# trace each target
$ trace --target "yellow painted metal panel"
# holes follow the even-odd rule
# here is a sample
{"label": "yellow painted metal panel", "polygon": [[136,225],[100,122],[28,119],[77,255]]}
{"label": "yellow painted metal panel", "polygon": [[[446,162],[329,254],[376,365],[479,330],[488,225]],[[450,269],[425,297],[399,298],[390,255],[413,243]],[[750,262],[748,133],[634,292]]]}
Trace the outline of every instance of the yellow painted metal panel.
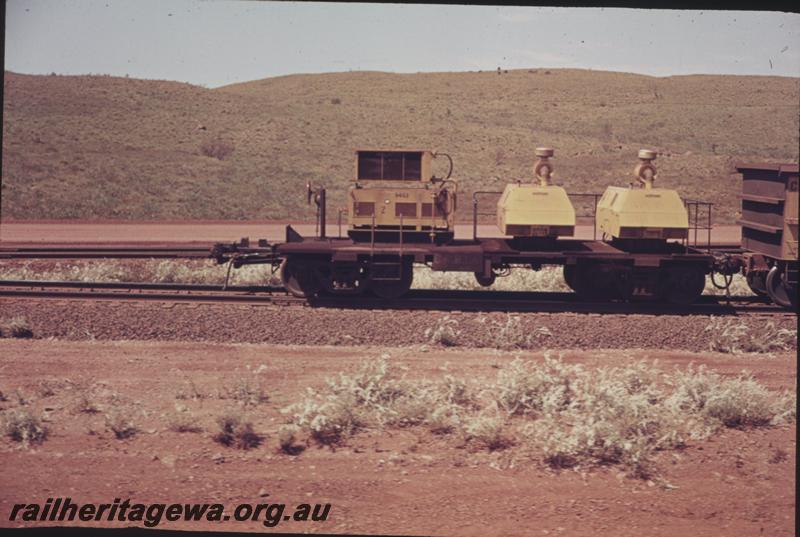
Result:
{"label": "yellow painted metal panel", "polygon": [[621,237],[621,228],[642,228],[653,234],[657,230],[671,230],[670,234],[674,236],[677,230],[688,230],[689,225],[687,212],[683,202],[677,192],[670,189],[648,188],[626,188],[609,186],[598,203],[597,212],[597,220],[599,228],[604,232],[614,237]]}
{"label": "yellow painted metal panel", "polygon": [[[552,185],[526,184],[508,184],[497,204],[497,224],[502,233],[509,235],[519,233],[521,229],[525,229],[525,236],[550,235],[572,235],[575,224],[575,211],[563,187]],[[517,226],[530,226],[523,228]]]}

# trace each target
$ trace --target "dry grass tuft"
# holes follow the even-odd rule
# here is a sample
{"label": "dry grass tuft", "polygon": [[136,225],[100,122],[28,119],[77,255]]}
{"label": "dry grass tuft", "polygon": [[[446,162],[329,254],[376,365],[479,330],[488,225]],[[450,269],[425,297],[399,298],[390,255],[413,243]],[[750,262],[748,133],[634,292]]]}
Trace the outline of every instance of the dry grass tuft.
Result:
{"label": "dry grass tuft", "polygon": [[449,347],[458,345],[461,332],[458,328],[459,324],[458,320],[453,318],[446,314],[445,316],[438,319],[433,327],[427,328],[424,334],[429,343]]}
{"label": "dry grass tuft", "polygon": [[263,437],[254,432],[252,423],[246,419],[241,412],[232,411],[219,417],[217,421],[220,431],[212,438],[217,442],[229,447],[235,447],[241,449],[250,449],[258,446],[263,442]]}
{"label": "dry grass tuft", "polygon": [[540,348],[547,338],[552,337],[552,332],[546,327],[538,327],[532,332],[528,332],[523,325],[522,320],[519,316],[506,313],[504,320],[500,321],[481,316],[476,321],[490,326],[485,332],[488,336],[488,340],[482,344],[486,347],[505,350]]}
{"label": "dry grass tuft", "polygon": [[502,416],[494,412],[489,413],[483,413],[472,416],[464,423],[463,431],[466,442],[471,445],[490,451],[495,451],[510,448],[513,444],[513,440],[505,429],[505,422]]}
{"label": "dry grass tuft", "polygon": [[541,412],[547,414],[566,408],[572,401],[577,380],[582,371],[580,367],[567,365],[560,361],[546,356],[544,365],[539,365],[532,362],[516,359],[506,368],[499,371],[493,394],[499,407],[511,414],[521,415]]}
{"label": "dry grass tuft", "polygon": [[133,420],[133,412],[131,408],[120,404],[116,404],[104,413],[106,428],[113,432],[115,437],[120,440],[131,438],[136,435],[139,431]]}
{"label": "dry grass tuft", "polygon": [[184,405],[176,404],[175,407],[176,412],[168,417],[168,429],[174,432],[185,433],[197,433],[202,431],[202,427],[200,427],[198,423],[200,419]]}
{"label": "dry grass tuft", "polygon": [[337,444],[364,428],[390,426],[399,427],[426,425],[434,432],[441,433],[453,430],[459,422],[459,410],[471,404],[473,397],[466,383],[449,375],[442,382],[411,381],[404,378],[391,368],[387,356],[383,356],[377,360],[363,363],[353,374],[340,373],[337,377],[328,378],[326,390],[318,391],[309,388],[306,395],[302,401],[285,409],[299,428],[306,431],[317,442],[323,444]]}
{"label": "dry grass tuft", "polygon": [[254,406],[269,401],[269,396],[263,386],[259,374],[255,373],[251,377],[242,376],[235,379],[232,384],[223,386],[219,393],[219,399],[230,399],[235,401],[242,406],[247,407]]}
{"label": "dry grass tuft", "polygon": [[0,337],[17,338],[32,338],[34,335],[32,328],[26,318],[21,316],[17,316],[7,320],[2,321],[0,324]]}
{"label": "dry grass tuft", "polygon": [[305,446],[297,443],[296,433],[300,430],[296,425],[290,424],[283,424],[278,431],[278,444],[281,451],[290,455],[296,455],[302,452],[305,448]]}
{"label": "dry grass tuft", "polygon": [[472,273],[454,272],[436,272],[425,266],[415,265],[414,272],[413,289],[450,289],[494,291],[531,291],[554,292],[570,292],[569,288],[564,281],[561,267],[553,266],[545,266],[538,271],[522,268],[513,269],[508,276],[498,278],[491,287],[484,287],[479,285]]}
{"label": "dry grass tuft", "polygon": [[[736,273],[733,277],[730,285],[727,290],[727,294],[731,296],[753,296],[754,294],[747,283],[746,278],[740,273]],[[707,295],[726,296],[726,290],[717,288],[712,282],[710,275],[706,277],[706,284],[703,293]],[[723,282],[721,277],[717,275],[717,283],[721,285]]]}
{"label": "dry grass tuft", "polygon": [[41,444],[47,437],[49,432],[47,427],[42,424],[40,419],[36,417],[27,410],[18,408],[7,411],[4,417],[4,430],[6,435],[12,440],[16,442],[20,442],[26,447],[33,444]]}
{"label": "dry grass tuft", "polygon": [[773,322],[769,321],[758,327],[751,326],[742,319],[736,319],[717,317],[711,317],[705,331],[709,333],[709,347],[711,351],[734,354],[751,353],[767,353],[791,350],[797,348],[797,332],[783,328],[777,328]]}
{"label": "dry grass tuft", "polygon": [[201,154],[222,161],[229,157],[234,152],[234,144],[229,141],[224,140],[220,137],[214,137],[216,138],[211,138],[204,141],[200,144],[200,150]]}
{"label": "dry grass tuft", "polygon": [[[124,260],[82,260],[70,262],[58,262],[51,267],[44,269],[31,262],[9,265],[0,267],[0,279],[13,280],[96,282],[124,282],[224,284],[227,270],[227,265],[218,265],[214,260],[163,260],[149,259],[132,261]],[[229,285],[281,285],[279,279],[267,265],[250,265],[231,272]]]}

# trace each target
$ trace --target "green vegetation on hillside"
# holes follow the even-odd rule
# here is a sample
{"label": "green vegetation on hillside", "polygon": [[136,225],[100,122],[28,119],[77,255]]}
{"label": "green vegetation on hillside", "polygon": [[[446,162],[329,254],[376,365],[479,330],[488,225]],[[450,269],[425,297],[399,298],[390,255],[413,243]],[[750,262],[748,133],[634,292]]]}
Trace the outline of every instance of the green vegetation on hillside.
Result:
{"label": "green vegetation on hillside", "polygon": [[[209,90],[182,83],[97,76],[32,76],[5,72],[4,87],[2,218],[7,219],[55,218],[178,219],[308,219],[314,212],[305,204],[304,191],[306,182],[328,186],[332,216],[343,203],[353,172],[354,148],[431,148],[452,154],[461,190],[500,189],[506,181],[530,179],[534,146],[549,145],[556,149],[556,180],[572,192],[600,192],[609,184],[628,184],[639,147],[658,149],[659,185],[678,189],[684,197],[717,202],[717,222],[732,222],[737,214],[739,179],[732,168],[736,160],[798,161],[800,90],[796,77],[686,76],[663,78],[595,71],[527,69],[506,72],[403,74],[368,72],[285,76]],[[468,203],[461,203],[461,220],[468,219]]]}

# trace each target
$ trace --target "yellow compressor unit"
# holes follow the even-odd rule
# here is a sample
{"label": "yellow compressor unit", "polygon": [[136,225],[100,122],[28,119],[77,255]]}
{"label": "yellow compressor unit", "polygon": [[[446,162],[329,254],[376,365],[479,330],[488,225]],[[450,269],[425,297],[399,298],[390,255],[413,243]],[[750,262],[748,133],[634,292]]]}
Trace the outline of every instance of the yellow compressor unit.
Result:
{"label": "yellow compressor unit", "polygon": [[656,151],[641,149],[638,154],[640,161],[634,172],[642,188],[636,188],[634,184],[627,188],[608,186],[597,205],[597,221],[602,232],[616,239],[683,239],[687,237],[689,224],[687,211],[683,202],[677,192],[671,189],[654,188],[653,184],[657,173],[653,161],[656,157]]}
{"label": "yellow compressor unit", "polygon": [[538,159],[534,167],[534,174],[539,182],[523,184],[520,182],[507,185],[497,204],[497,224],[502,233],[516,238],[527,237],[544,237],[573,236],[576,219],[574,209],[563,187],[550,184],[553,167],[549,159],[555,152],[550,148],[538,148],[534,151]]}

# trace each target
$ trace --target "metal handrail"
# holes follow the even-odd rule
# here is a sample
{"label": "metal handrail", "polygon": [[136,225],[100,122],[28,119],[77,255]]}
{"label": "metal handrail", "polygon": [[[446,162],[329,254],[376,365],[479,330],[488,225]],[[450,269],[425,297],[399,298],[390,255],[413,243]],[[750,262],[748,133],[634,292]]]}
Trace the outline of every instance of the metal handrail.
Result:
{"label": "metal handrail", "polygon": [[338,227],[338,238],[342,238],[342,215],[345,214],[349,214],[349,210],[340,208],[338,211],[337,223]]}
{"label": "metal handrail", "polygon": [[502,191],[474,191],[472,195],[473,203],[473,240],[477,242],[477,230],[478,216],[490,216],[497,213],[478,213],[478,196],[486,194],[502,194]]}
{"label": "metal handrail", "polygon": [[[687,215],[689,219],[690,231],[693,231],[694,237],[693,246],[698,248],[698,230],[707,230],[707,240],[705,250],[710,253],[712,222],[712,215],[713,203],[705,201],[692,199],[685,199],[684,203],[687,209]],[[706,225],[702,226],[700,221],[701,213],[701,207],[705,209]],[[688,234],[687,232],[687,236],[684,240],[684,245],[687,249],[689,245]]]}
{"label": "metal handrail", "polygon": [[593,231],[593,240],[597,240],[597,221],[596,219],[597,207],[599,200],[603,195],[602,193],[568,193],[569,198],[576,197],[591,197],[593,201],[592,213],[585,215],[576,215],[576,221],[578,217],[584,218],[588,217],[592,219]]}

